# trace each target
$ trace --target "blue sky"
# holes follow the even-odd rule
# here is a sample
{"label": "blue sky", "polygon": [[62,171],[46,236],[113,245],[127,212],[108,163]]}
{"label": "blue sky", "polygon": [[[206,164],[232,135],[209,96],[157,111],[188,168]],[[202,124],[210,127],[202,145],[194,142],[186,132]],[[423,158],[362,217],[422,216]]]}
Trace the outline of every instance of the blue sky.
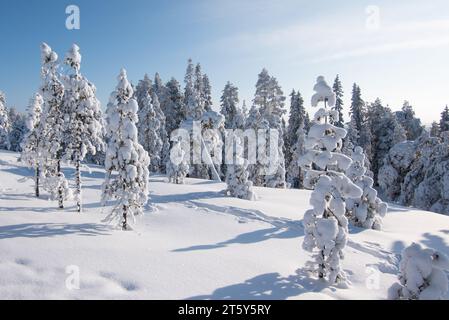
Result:
{"label": "blue sky", "polygon": [[[39,45],[44,40],[62,57],[73,42],[79,44],[83,56],[82,71],[97,86],[99,98],[104,106],[116,83],[116,77],[121,67],[125,67],[131,80],[135,83],[146,73],[153,75],[157,70],[166,81],[172,76],[182,81],[188,57],[201,62],[203,69],[211,78],[216,105],[222,89],[228,79],[239,87],[241,98],[250,103],[258,73],[265,66],[279,81],[287,95],[293,88],[300,89],[308,104],[315,78],[322,73],[330,82],[339,73],[346,91],[345,101],[348,105],[353,81],[360,85],[365,100],[371,101],[378,97],[395,109],[400,108],[404,99],[409,100],[425,123],[438,119],[442,109],[449,101],[449,3],[445,0],[350,1],[252,0],[178,0],[166,1],[132,0],[125,1],[111,0],[71,1],[55,0],[0,0],[0,42],[0,89],[6,93],[9,105],[24,109],[29,98],[39,87],[40,56]],[[71,4],[79,5],[81,13],[81,30],[67,30],[65,8]]]}

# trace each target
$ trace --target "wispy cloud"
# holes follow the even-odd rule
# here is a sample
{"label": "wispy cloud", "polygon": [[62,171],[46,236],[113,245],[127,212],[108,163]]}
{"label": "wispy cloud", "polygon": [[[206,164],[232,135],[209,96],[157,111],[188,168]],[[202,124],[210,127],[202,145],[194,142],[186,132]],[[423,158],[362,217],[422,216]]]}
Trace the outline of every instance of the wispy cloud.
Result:
{"label": "wispy cloud", "polygon": [[385,54],[409,50],[444,47],[449,45],[449,19],[420,19],[410,20],[405,17],[400,17],[386,21],[381,17],[379,28],[374,30],[367,28],[363,11],[359,16],[347,15],[332,16],[300,22],[271,30],[264,30],[257,32],[249,32],[237,34],[220,40],[214,44],[221,50],[225,49],[241,56],[248,55],[255,56],[264,55],[269,56],[276,55],[284,61],[313,63],[325,61],[338,60],[381,54]]}

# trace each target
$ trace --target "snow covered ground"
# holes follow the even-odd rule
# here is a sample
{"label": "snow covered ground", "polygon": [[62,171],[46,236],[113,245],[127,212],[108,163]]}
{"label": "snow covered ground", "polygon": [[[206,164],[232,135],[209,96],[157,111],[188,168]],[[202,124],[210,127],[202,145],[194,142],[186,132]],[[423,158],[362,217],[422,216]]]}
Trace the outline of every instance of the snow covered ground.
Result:
{"label": "snow covered ground", "polygon": [[[433,213],[392,206],[384,221],[384,228],[382,232],[352,228],[343,266],[352,284],[346,289],[327,285],[305,271],[306,262],[311,260],[310,255],[300,248],[304,234],[301,222],[304,213],[309,207],[310,191],[255,188],[260,200],[254,202],[224,197],[221,191],[225,189],[225,184],[188,178],[186,185],[167,184],[165,177],[151,176],[151,200],[157,210],[149,206],[146,215],[139,219],[134,232],[119,232],[101,221],[105,216],[100,204],[100,191],[104,173],[100,167],[92,167],[91,172],[83,171],[83,196],[85,213],[78,214],[73,202],[63,211],[56,209],[56,202],[46,201],[46,193],[38,200],[33,195],[33,180],[23,178],[34,173],[17,162],[17,154],[0,150],[0,299],[279,299],[386,299],[388,289],[396,280],[400,251],[414,241],[449,254],[449,217]],[[67,289],[66,280],[72,275],[73,265],[80,269],[80,289]],[[73,169],[66,168],[66,175],[72,179]]]}

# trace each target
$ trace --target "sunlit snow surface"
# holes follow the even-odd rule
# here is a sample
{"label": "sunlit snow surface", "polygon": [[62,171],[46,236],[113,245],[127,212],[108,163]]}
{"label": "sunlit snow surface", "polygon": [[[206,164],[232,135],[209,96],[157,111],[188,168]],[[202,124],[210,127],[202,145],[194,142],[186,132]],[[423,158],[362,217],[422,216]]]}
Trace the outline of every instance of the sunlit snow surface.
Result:
{"label": "sunlit snow surface", "polygon": [[[99,166],[83,171],[83,188],[84,214],[76,214],[74,203],[68,202],[65,211],[59,211],[55,202],[47,201],[45,192],[39,200],[33,197],[33,180],[23,178],[34,173],[17,162],[18,154],[0,151],[0,299],[267,299],[386,299],[388,289],[397,279],[399,255],[403,247],[415,242],[449,254],[449,217],[437,214],[390,205],[382,232],[351,228],[343,266],[351,283],[348,289],[329,286],[304,269],[311,256],[301,249],[303,230],[301,223],[304,213],[309,207],[310,191],[254,188],[260,200],[254,202],[224,197],[225,184],[188,178],[185,185],[168,184],[165,177],[153,176],[150,181],[151,199],[155,209],[148,205],[145,216],[138,220],[134,231],[124,232],[116,230],[101,221],[107,214],[101,208],[100,195],[104,172]],[[70,290],[66,285],[73,277],[73,265],[80,270],[80,288]],[[66,176],[72,180],[73,169],[65,169]]]}

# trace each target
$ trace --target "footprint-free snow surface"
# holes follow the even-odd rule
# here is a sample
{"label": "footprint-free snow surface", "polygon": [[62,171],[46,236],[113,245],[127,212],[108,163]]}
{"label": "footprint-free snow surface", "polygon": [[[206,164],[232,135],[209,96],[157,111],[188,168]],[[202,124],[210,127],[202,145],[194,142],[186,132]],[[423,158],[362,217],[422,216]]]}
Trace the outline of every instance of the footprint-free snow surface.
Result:
{"label": "footprint-free snow surface", "polygon": [[[348,288],[328,285],[305,269],[312,256],[300,248],[304,235],[301,223],[304,213],[309,207],[310,191],[255,188],[260,200],[253,202],[225,197],[222,192],[226,184],[189,178],[185,185],[168,184],[163,176],[151,176],[151,205],[147,206],[146,215],[137,219],[134,231],[122,232],[103,222],[107,208],[101,208],[100,196],[104,173],[100,167],[92,167],[83,171],[83,190],[84,214],[77,214],[73,202],[67,202],[65,210],[58,210],[54,201],[48,201],[44,192],[39,200],[33,196],[32,170],[25,168],[17,160],[19,154],[2,151],[0,155],[0,299],[338,299],[386,299],[388,289],[396,280],[401,249],[414,242],[448,253],[449,237],[449,217],[432,213],[391,205],[382,232],[352,228],[343,266],[351,283]],[[66,168],[65,173],[72,180],[73,169]],[[79,290],[75,285],[79,273]]]}

